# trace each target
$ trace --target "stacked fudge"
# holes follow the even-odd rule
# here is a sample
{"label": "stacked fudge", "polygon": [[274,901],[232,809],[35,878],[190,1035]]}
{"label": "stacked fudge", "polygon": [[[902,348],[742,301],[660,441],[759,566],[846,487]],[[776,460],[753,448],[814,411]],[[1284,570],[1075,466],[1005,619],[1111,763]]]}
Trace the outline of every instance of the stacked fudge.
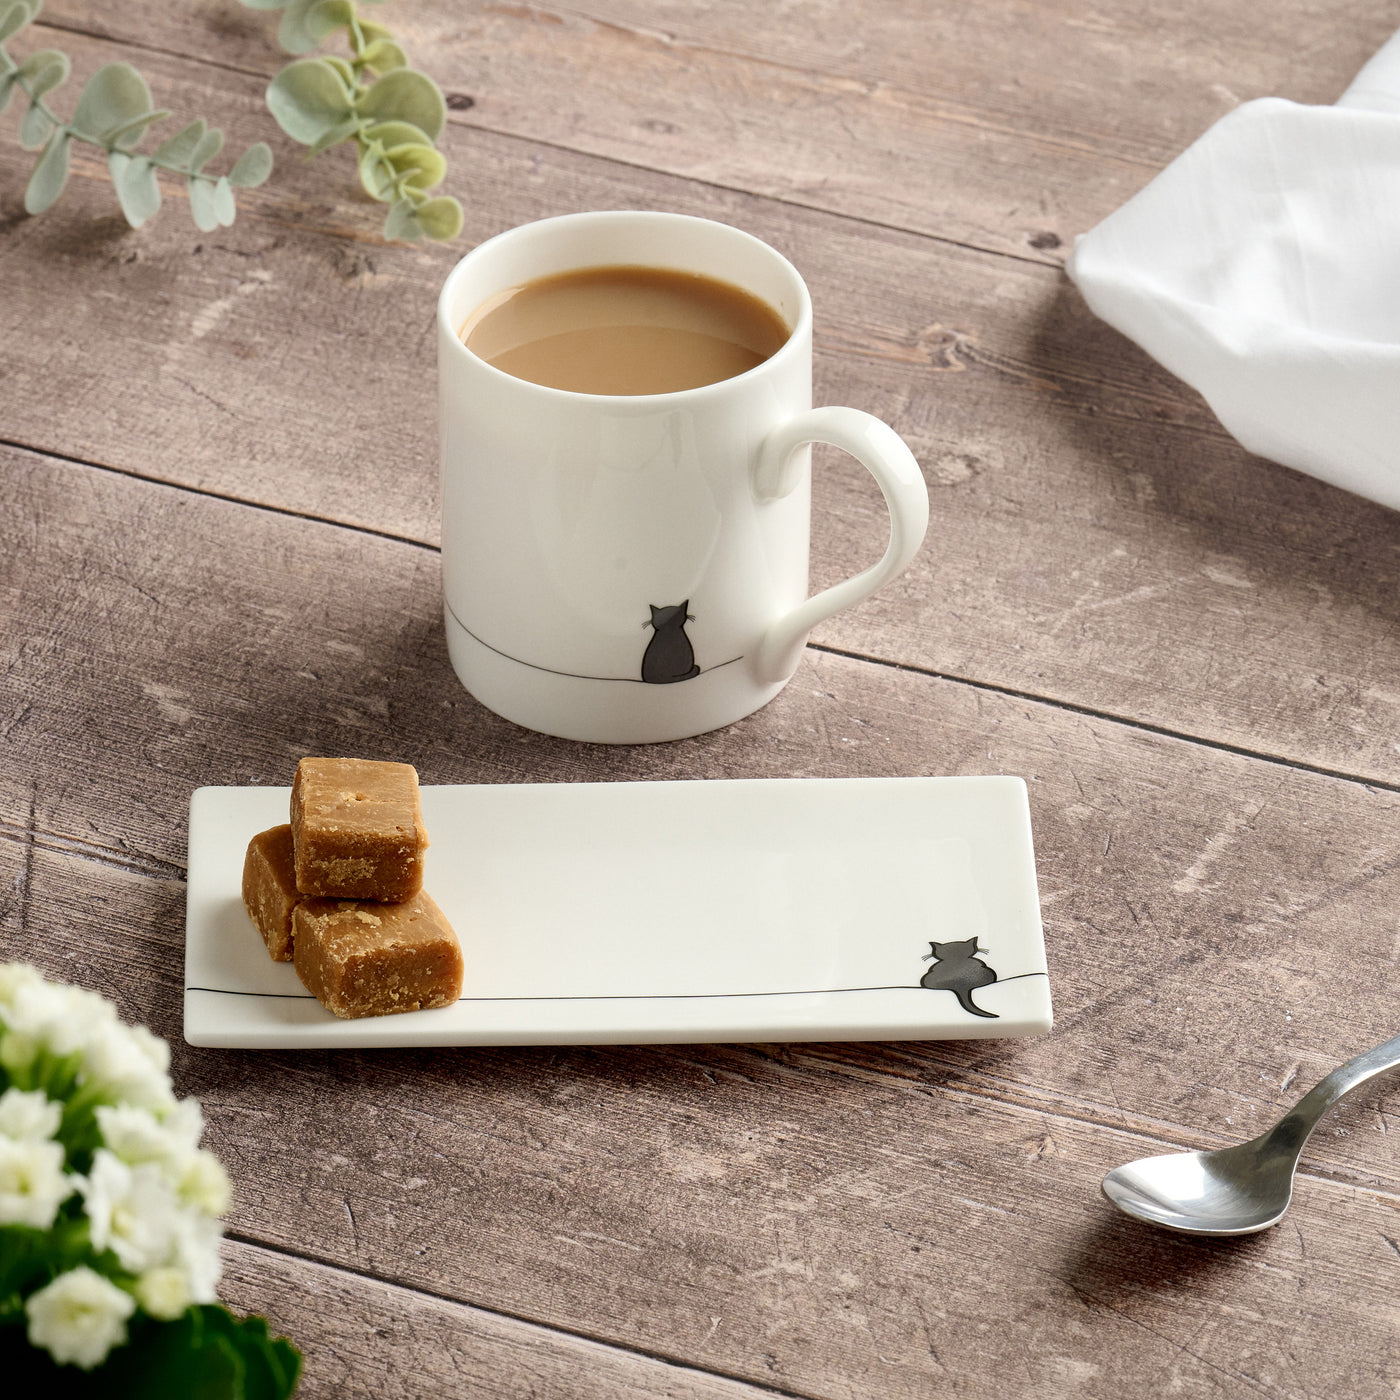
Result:
{"label": "stacked fudge", "polygon": [[260,833],[248,845],[242,884],[243,901],[273,960],[293,962],[298,976],[324,1007],[343,1019],[448,1006],[460,997],[464,965],[457,937],[436,904],[422,889],[424,854],[429,842],[423,825],[416,770],[407,764],[331,758],[303,758],[298,766],[291,796],[291,822]]}

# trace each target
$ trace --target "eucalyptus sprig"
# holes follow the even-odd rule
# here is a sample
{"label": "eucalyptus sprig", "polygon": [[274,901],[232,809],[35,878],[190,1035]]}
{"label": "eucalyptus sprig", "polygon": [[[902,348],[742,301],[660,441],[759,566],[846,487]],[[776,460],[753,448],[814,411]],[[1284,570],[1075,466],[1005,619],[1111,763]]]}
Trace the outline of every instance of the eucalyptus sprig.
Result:
{"label": "eucalyptus sprig", "polygon": [[299,59],[280,70],[267,89],[267,106],[288,136],[308,146],[311,157],[349,139],[357,143],[360,181],[372,198],[390,205],[384,228],[386,238],[451,240],[462,230],[463,210],[455,197],[430,193],[446,176],[446,160],[434,144],[445,123],[446,105],[442,92],[430,78],[409,66],[403,50],[386,28],[360,17],[352,0],[241,0],[248,8],[282,11],[278,38],[289,54],[306,54],[339,30],[345,33],[351,57],[325,55]]}
{"label": "eucalyptus sprig", "polygon": [[203,169],[223,146],[222,132],[197,119],[148,155],[134,151],[150,126],[171,116],[169,109],[155,110],[145,78],[127,63],[111,63],[95,72],[84,87],[71,120],[64,122],[47,103],[46,97],[68,79],[71,62],[61,51],[44,48],[16,63],[3,43],[33,21],[41,10],[42,0],[0,0],[0,113],[18,89],[30,103],[20,123],[19,140],[24,150],[42,150],[27,184],[23,205],[31,216],[45,211],[61,196],[69,175],[71,144],[76,141],[104,148],[123,215],[137,229],[156,213],[162,203],[157,168],[185,178],[196,227],[205,232],[233,223],[236,212],[233,186],[253,187],[267,180],[273,166],[270,148],[260,141],[246,149],[226,175],[214,176]]}

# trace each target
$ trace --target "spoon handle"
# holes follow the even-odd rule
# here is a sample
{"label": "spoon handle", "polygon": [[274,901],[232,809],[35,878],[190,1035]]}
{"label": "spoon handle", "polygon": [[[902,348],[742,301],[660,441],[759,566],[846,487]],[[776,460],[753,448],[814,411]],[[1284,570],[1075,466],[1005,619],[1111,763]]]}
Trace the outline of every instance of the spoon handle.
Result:
{"label": "spoon handle", "polygon": [[1376,1076],[1400,1064],[1400,1034],[1349,1060],[1331,1072],[1310,1090],[1293,1109],[1267,1136],[1272,1148],[1298,1152],[1323,1115],[1344,1097]]}

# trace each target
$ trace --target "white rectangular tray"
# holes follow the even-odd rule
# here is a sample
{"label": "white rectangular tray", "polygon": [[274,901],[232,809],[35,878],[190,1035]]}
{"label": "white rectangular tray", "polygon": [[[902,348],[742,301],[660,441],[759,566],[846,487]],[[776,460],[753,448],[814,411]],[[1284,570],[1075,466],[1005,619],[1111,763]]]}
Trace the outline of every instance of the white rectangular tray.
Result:
{"label": "white rectangular tray", "polygon": [[[337,1020],[306,993],[290,964],[272,963],[240,900],[245,846],[256,832],[288,820],[289,788],[205,787],[191,798],[184,1035],[191,1045],[246,1048],[980,1038],[1041,1034],[1052,1022],[1025,785],[1013,777],[441,786],[422,788],[423,813],[431,840],[424,883],[461,938],[467,972],[463,998],[450,1008],[350,1021]],[[967,1010],[954,990],[919,985],[927,973],[934,982],[964,981]],[[931,957],[931,945],[969,941],[970,945]]]}

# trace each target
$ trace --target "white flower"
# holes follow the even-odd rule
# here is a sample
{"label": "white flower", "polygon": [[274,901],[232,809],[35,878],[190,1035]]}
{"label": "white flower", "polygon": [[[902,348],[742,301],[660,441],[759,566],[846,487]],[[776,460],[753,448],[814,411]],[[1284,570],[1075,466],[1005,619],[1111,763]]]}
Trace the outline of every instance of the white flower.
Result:
{"label": "white flower", "polygon": [[187,1280],[192,1301],[199,1303],[217,1302],[217,1286],[221,1275],[220,1242],[223,1229],[217,1220],[198,1211],[186,1210],[181,1213],[176,1230],[176,1258]]}
{"label": "white flower", "polygon": [[39,972],[31,965],[17,962],[0,964],[0,1014],[9,1005],[20,988],[43,985],[45,980]]}
{"label": "white flower", "polygon": [[219,1217],[227,1212],[231,1203],[231,1186],[227,1173],[216,1156],[206,1151],[196,1150],[187,1157],[177,1188],[183,1200],[188,1204],[212,1216]]}
{"label": "white flower", "polygon": [[120,1160],[130,1166],[151,1162],[170,1166],[173,1170],[189,1150],[181,1138],[168,1131],[149,1109],[126,1104],[117,1106],[99,1106],[95,1111],[98,1125],[107,1148]]}
{"label": "white flower", "polygon": [[195,1098],[186,1098],[176,1102],[173,1106],[161,1119],[162,1126],[178,1140],[191,1149],[197,1147],[204,1130],[204,1119],[200,1103]]}
{"label": "white flower", "polygon": [[92,1244],[99,1251],[110,1248],[127,1271],[138,1273],[169,1261],[174,1246],[181,1206],[159,1167],[146,1163],[130,1168],[106,1148],[95,1152],[92,1170],[81,1186],[86,1205]]}
{"label": "white flower", "polygon": [[87,1371],[103,1362],[112,1348],[126,1341],[126,1322],[136,1307],[134,1298],[85,1265],[66,1272],[29,1297],[25,1304],[28,1321],[28,1337],[32,1346],[45,1348],[58,1364],[72,1363]]}
{"label": "white flower", "polygon": [[62,1119],[62,1104],[48,1099],[43,1090],[23,1091],[13,1087],[0,1094],[0,1136],[7,1137],[17,1142],[49,1140],[56,1135]]}
{"label": "white flower", "polygon": [[58,1056],[65,1056],[86,1048],[94,1036],[106,1030],[120,1027],[113,1005],[101,996],[75,987],[21,977],[14,984],[0,1014],[8,1030],[22,1039],[34,1042]]}
{"label": "white flower", "polygon": [[179,1317],[192,1302],[187,1280],[184,1271],[177,1267],[166,1265],[148,1270],[139,1277],[135,1286],[135,1294],[143,1309],[154,1318],[168,1321]]}
{"label": "white flower", "polygon": [[0,1224],[19,1224],[42,1230],[51,1229],[60,1206],[74,1191],[74,1179],[64,1174],[64,1150],[61,1144],[50,1141],[15,1141],[7,1137],[0,1137]]}
{"label": "white flower", "polygon": [[143,1027],[114,1024],[99,1026],[84,1048],[85,1077],[111,1097],[161,1113],[169,1110],[175,1103],[167,1074],[169,1047]]}

